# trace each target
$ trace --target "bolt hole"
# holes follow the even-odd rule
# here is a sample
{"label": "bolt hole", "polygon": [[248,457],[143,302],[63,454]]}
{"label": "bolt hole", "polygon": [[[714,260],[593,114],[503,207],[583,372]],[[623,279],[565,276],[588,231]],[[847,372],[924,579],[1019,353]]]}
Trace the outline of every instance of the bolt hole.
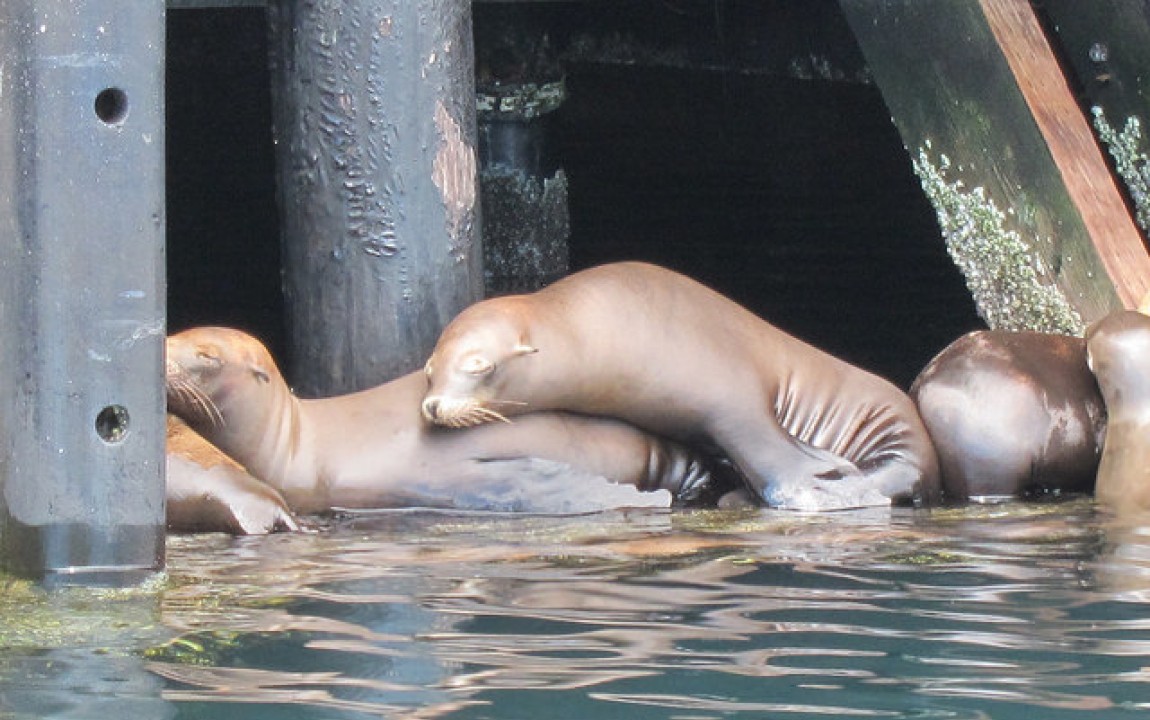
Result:
{"label": "bolt hole", "polygon": [[126,408],[121,405],[109,405],[101,410],[96,417],[95,428],[98,435],[105,443],[114,444],[122,442],[128,433],[130,423],[129,414]]}
{"label": "bolt hole", "polygon": [[102,122],[110,125],[121,124],[128,114],[128,102],[126,93],[121,89],[113,87],[102,90],[97,94],[94,106],[96,114]]}

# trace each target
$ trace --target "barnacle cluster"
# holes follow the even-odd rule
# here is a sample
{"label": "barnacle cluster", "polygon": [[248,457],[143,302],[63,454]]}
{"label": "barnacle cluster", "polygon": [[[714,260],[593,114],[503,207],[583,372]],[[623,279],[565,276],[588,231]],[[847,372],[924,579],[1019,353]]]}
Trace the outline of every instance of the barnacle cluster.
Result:
{"label": "barnacle cluster", "polygon": [[1079,334],[1084,330],[1084,322],[1054,282],[1045,262],[1034,249],[1038,243],[1028,244],[1018,232],[1007,227],[1007,216],[981,186],[969,190],[961,179],[949,180],[947,174],[951,167],[951,160],[943,153],[936,164],[929,156],[929,142],[911,161],[929,200],[935,209],[948,252],[962,273],[980,314],[991,328]]}

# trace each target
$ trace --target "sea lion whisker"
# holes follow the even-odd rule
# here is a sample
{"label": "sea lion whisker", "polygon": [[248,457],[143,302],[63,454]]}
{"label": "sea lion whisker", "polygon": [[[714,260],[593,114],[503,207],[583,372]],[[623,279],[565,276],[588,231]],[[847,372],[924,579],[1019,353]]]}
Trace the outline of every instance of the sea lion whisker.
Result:
{"label": "sea lion whisker", "polygon": [[219,408],[211,398],[201,394],[199,396],[202,402],[202,406],[206,409],[208,417],[213,428],[221,428],[226,425],[226,421],[222,413]]}
{"label": "sea lion whisker", "polygon": [[212,428],[221,428],[225,426],[226,422],[218,406],[208,394],[192,380],[185,376],[169,376],[167,384],[169,390],[180,401],[188,404],[197,414],[208,422]]}
{"label": "sea lion whisker", "polygon": [[480,406],[476,408],[475,417],[478,422],[491,421],[499,421],[510,425],[512,421],[502,414],[490,408]]}
{"label": "sea lion whisker", "polygon": [[439,423],[446,426],[456,428],[463,428],[472,427],[493,421],[498,421],[507,423],[511,422],[506,416],[495,410],[485,407],[473,399],[466,398],[464,399],[444,399],[439,402],[437,413]]}
{"label": "sea lion whisker", "polygon": [[195,392],[185,382],[178,380],[169,380],[167,385],[168,395],[181,403],[188,404],[195,404]]}
{"label": "sea lion whisker", "polygon": [[442,417],[442,423],[451,428],[462,428],[469,427],[469,415],[465,414],[452,414]]}
{"label": "sea lion whisker", "polygon": [[197,386],[193,386],[191,393],[197,406],[202,410],[213,428],[222,428],[226,423],[222,412],[212,398],[203,391],[203,389]]}
{"label": "sea lion whisker", "polygon": [[508,405],[520,407],[526,407],[529,403],[525,401],[505,400],[494,399],[486,401],[490,404]]}

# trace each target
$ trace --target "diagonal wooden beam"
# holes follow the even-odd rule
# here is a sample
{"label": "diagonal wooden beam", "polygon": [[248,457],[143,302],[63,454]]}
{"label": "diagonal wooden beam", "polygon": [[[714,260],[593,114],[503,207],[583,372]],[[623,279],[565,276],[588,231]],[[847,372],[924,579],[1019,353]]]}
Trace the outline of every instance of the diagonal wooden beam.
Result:
{"label": "diagonal wooden beam", "polygon": [[1065,185],[1123,305],[1134,308],[1150,288],[1150,256],[1086,120],[1071,91],[1034,11],[1027,0],[979,0],[987,21],[1048,147]]}

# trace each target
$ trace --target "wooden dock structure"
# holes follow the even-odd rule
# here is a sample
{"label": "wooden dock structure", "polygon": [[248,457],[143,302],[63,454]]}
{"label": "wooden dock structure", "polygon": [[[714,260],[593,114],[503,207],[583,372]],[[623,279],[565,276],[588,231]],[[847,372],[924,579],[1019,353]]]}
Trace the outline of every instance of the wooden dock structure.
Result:
{"label": "wooden dock structure", "polygon": [[949,250],[963,272],[984,318],[994,327],[1080,333],[1089,322],[1118,307],[1135,307],[1150,287],[1150,263],[1143,237],[1127,206],[1130,188],[1120,186],[1092,131],[1088,110],[1081,104],[1057,51],[1059,26],[1046,26],[1028,0],[962,0],[932,4],[907,1],[842,0],[842,5],[940,221]]}
{"label": "wooden dock structure", "polygon": [[[297,391],[314,396],[359,390],[419,365],[444,323],[484,292],[478,135],[505,137],[509,154],[538,141],[543,128],[518,107],[500,116],[490,106],[514,97],[561,103],[562,76],[527,77],[510,92],[477,91],[471,1],[449,0],[0,0],[0,314],[6,334],[0,352],[6,383],[0,386],[0,569],[52,583],[134,584],[163,567],[165,258],[163,81],[165,7],[267,7],[288,354]],[[940,224],[942,241],[964,276],[982,317],[990,326],[1075,333],[1111,309],[1136,306],[1150,290],[1150,261],[1144,241],[1150,219],[1150,167],[1144,137],[1150,94],[1150,4],[1142,0],[939,0],[837,0],[834,9],[846,18]],[[563,176],[527,164],[529,183],[491,175],[524,195],[514,199],[525,224],[537,210],[543,233],[511,223],[499,259],[499,283],[516,288],[514,251],[534,236],[549,245],[522,262],[530,286],[566,266]],[[805,0],[768,0],[801,13]],[[501,6],[545,4],[545,0],[503,0]],[[725,0],[686,0],[719,9]]]}

